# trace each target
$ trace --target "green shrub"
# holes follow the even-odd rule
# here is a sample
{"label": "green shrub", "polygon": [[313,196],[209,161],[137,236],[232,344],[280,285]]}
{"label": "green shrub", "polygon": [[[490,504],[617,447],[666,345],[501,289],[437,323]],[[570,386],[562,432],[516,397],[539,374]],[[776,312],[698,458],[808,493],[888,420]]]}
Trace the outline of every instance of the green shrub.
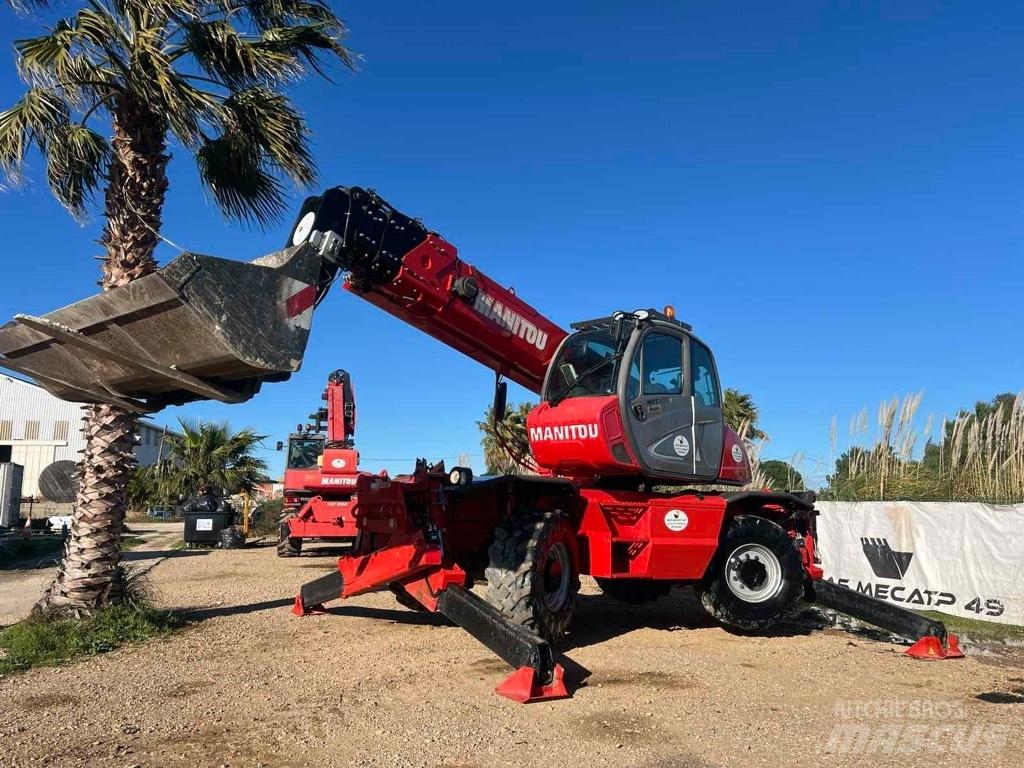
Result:
{"label": "green shrub", "polygon": [[104,607],[91,616],[81,620],[57,614],[34,614],[29,618],[0,632],[0,674],[37,666],[51,666],[65,663],[79,657],[104,653],[129,644],[139,643],[151,637],[168,633],[181,622],[173,613],[154,609],[145,601],[134,599]]}
{"label": "green shrub", "polygon": [[279,527],[279,521],[283,507],[283,498],[265,500],[259,506],[252,520],[250,529],[252,535],[277,536]]}

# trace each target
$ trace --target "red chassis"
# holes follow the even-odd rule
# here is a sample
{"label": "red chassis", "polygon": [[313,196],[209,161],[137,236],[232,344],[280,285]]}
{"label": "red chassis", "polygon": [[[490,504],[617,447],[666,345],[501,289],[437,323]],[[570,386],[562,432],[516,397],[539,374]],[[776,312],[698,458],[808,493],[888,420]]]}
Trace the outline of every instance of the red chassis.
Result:
{"label": "red chassis", "polygon": [[465,484],[454,482],[459,472],[433,471],[420,461],[413,475],[394,477],[361,475],[357,481],[355,514],[360,535],[353,552],[340,558],[337,571],[304,586],[293,608],[298,616],[318,610],[323,602],[383,589],[394,591],[402,603],[445,614],[477,637],[518,670],[496,690],[517,701],[533,701],[566,696],[561,668],[550,659],[550,647],[534,634],[531,645],[488,604],[467,591],[474,581],[482,579],[496,529],[508,529],[518,510],[529,509],[534,516],[560,517],[568,524],[540,546],[562,545],[565,558],[539,556],[554,586],[562,583],[560,568],[576,581],[580,573],[594,576],[611,592],[608,582],[648,586],[658,595],[676,583],[700,584],[711,568],[730,517],[746,513],[770,516],[785,527],[803,555],[802,565],[808,579],[820,578],[821,571],[814,561],[813,508],[788,494],[725,494],[692,492],[661,494],[582,487],[569,479],[550,477],[502,477]]}

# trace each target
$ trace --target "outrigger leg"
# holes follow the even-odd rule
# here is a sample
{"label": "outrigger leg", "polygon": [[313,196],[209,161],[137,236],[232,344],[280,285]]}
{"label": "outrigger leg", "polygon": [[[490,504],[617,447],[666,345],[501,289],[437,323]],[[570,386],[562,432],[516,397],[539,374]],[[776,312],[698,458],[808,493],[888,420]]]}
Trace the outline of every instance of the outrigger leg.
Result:
{"label": "outrigger leg", "polygon": [[811,583],[812,601],[818,605],[832,609],[915,641],[912,646],[905,651],[905,655],[919,659],[935,659],[964,658],[956,635],[948,632],[942,622],[930,619],[911,611],[825,580],[818,580]]}
{"label": "outrigger leg", "polygon": [[322,612],[326,602],[396,585],[431,612],[440,613],[465,630],[516,670],[495,689],[498,694],[522,704],[570,697],[564,682],[564,670],[554,659],[550,643],[525,628],[511,622],[490,604],[465,589],[466,574],[456,566],[443,566],[439,549],[425,542],[421,536],[412,536],[408,540],[364,556],[346,556],[339,559],[337,570],[303,585],[295,599],[292,612],[299,616]]}

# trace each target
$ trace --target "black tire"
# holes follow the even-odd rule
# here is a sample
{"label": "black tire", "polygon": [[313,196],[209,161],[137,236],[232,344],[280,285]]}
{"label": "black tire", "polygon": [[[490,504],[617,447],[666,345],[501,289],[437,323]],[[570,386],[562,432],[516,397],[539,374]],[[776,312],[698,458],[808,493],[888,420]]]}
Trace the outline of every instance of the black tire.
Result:
{"label": "black tire", "polygon": [[669,594],[671,587],[671,582],[647,579],[623,579],[595,578],[596,582],[605,595],[617,601],[632,605],[639,605],[655,601],[660,598]]}
{"label": "black tire", "polygon": [[290,537],[290,527],[286,521],[282,521],[279,528],[279,540],[277,546],[277,557],[296,557],[300,556],[302,547],[302,539],[298,538]]}
{"label": "black tire", "polygon": [[579,560],[575,529],[567,517],[559,513],[520,513],[508,519],[495,530],[494,540],[489,549],[489,564],[484,573],[488,583],[487,600],[512,622],[526,627],[550,642],[556,642],[568,631],[579,588]]}
{"label": "black tire", "polygon": [[751,516],[737,516],[733,520],[697,594],[704,609],[714,618],[726,625],[746,630],[761,630],[771,627],[791,612],[804,590],[805,575],[800,554],[786,531],[776,524],[763,518]]}

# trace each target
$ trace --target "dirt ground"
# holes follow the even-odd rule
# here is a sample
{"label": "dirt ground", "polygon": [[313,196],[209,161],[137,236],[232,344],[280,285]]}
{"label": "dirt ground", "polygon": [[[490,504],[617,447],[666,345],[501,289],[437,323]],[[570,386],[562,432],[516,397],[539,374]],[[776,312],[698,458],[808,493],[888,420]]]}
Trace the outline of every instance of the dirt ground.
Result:
{"label": "dirt ground", "polygon": [[[172,552],[166,530],[131,559],[149,572],[163,604],[189,611],[192,625],[168,638],[60,668],[41,669],[0,678],[0,766],[228,766],[232,768],[323,766],[486,768],[493,766],[637,766],[643,768],[706,768],[710,766],[1019,766],[1024,758],[1024,655],[981,651],[962,661],[921,662],[903,658],[900,647],[832,630],[812,631],[796,624],[774,637],[732,635],[708,621],[685,591],[643,609],[617,605],[586,580],[566,654],[575,693],[571,700],[521,706],[492,694],[509,669],[471,637],[437,617],[402,609],[387,592],[335,604],[328,615],[298,618],[288,612],[298,585],[331,569],[333,558],[311,555],[280,561],[270,546],[239,551]],[[6,572],[0,591],[12,588]]]}

